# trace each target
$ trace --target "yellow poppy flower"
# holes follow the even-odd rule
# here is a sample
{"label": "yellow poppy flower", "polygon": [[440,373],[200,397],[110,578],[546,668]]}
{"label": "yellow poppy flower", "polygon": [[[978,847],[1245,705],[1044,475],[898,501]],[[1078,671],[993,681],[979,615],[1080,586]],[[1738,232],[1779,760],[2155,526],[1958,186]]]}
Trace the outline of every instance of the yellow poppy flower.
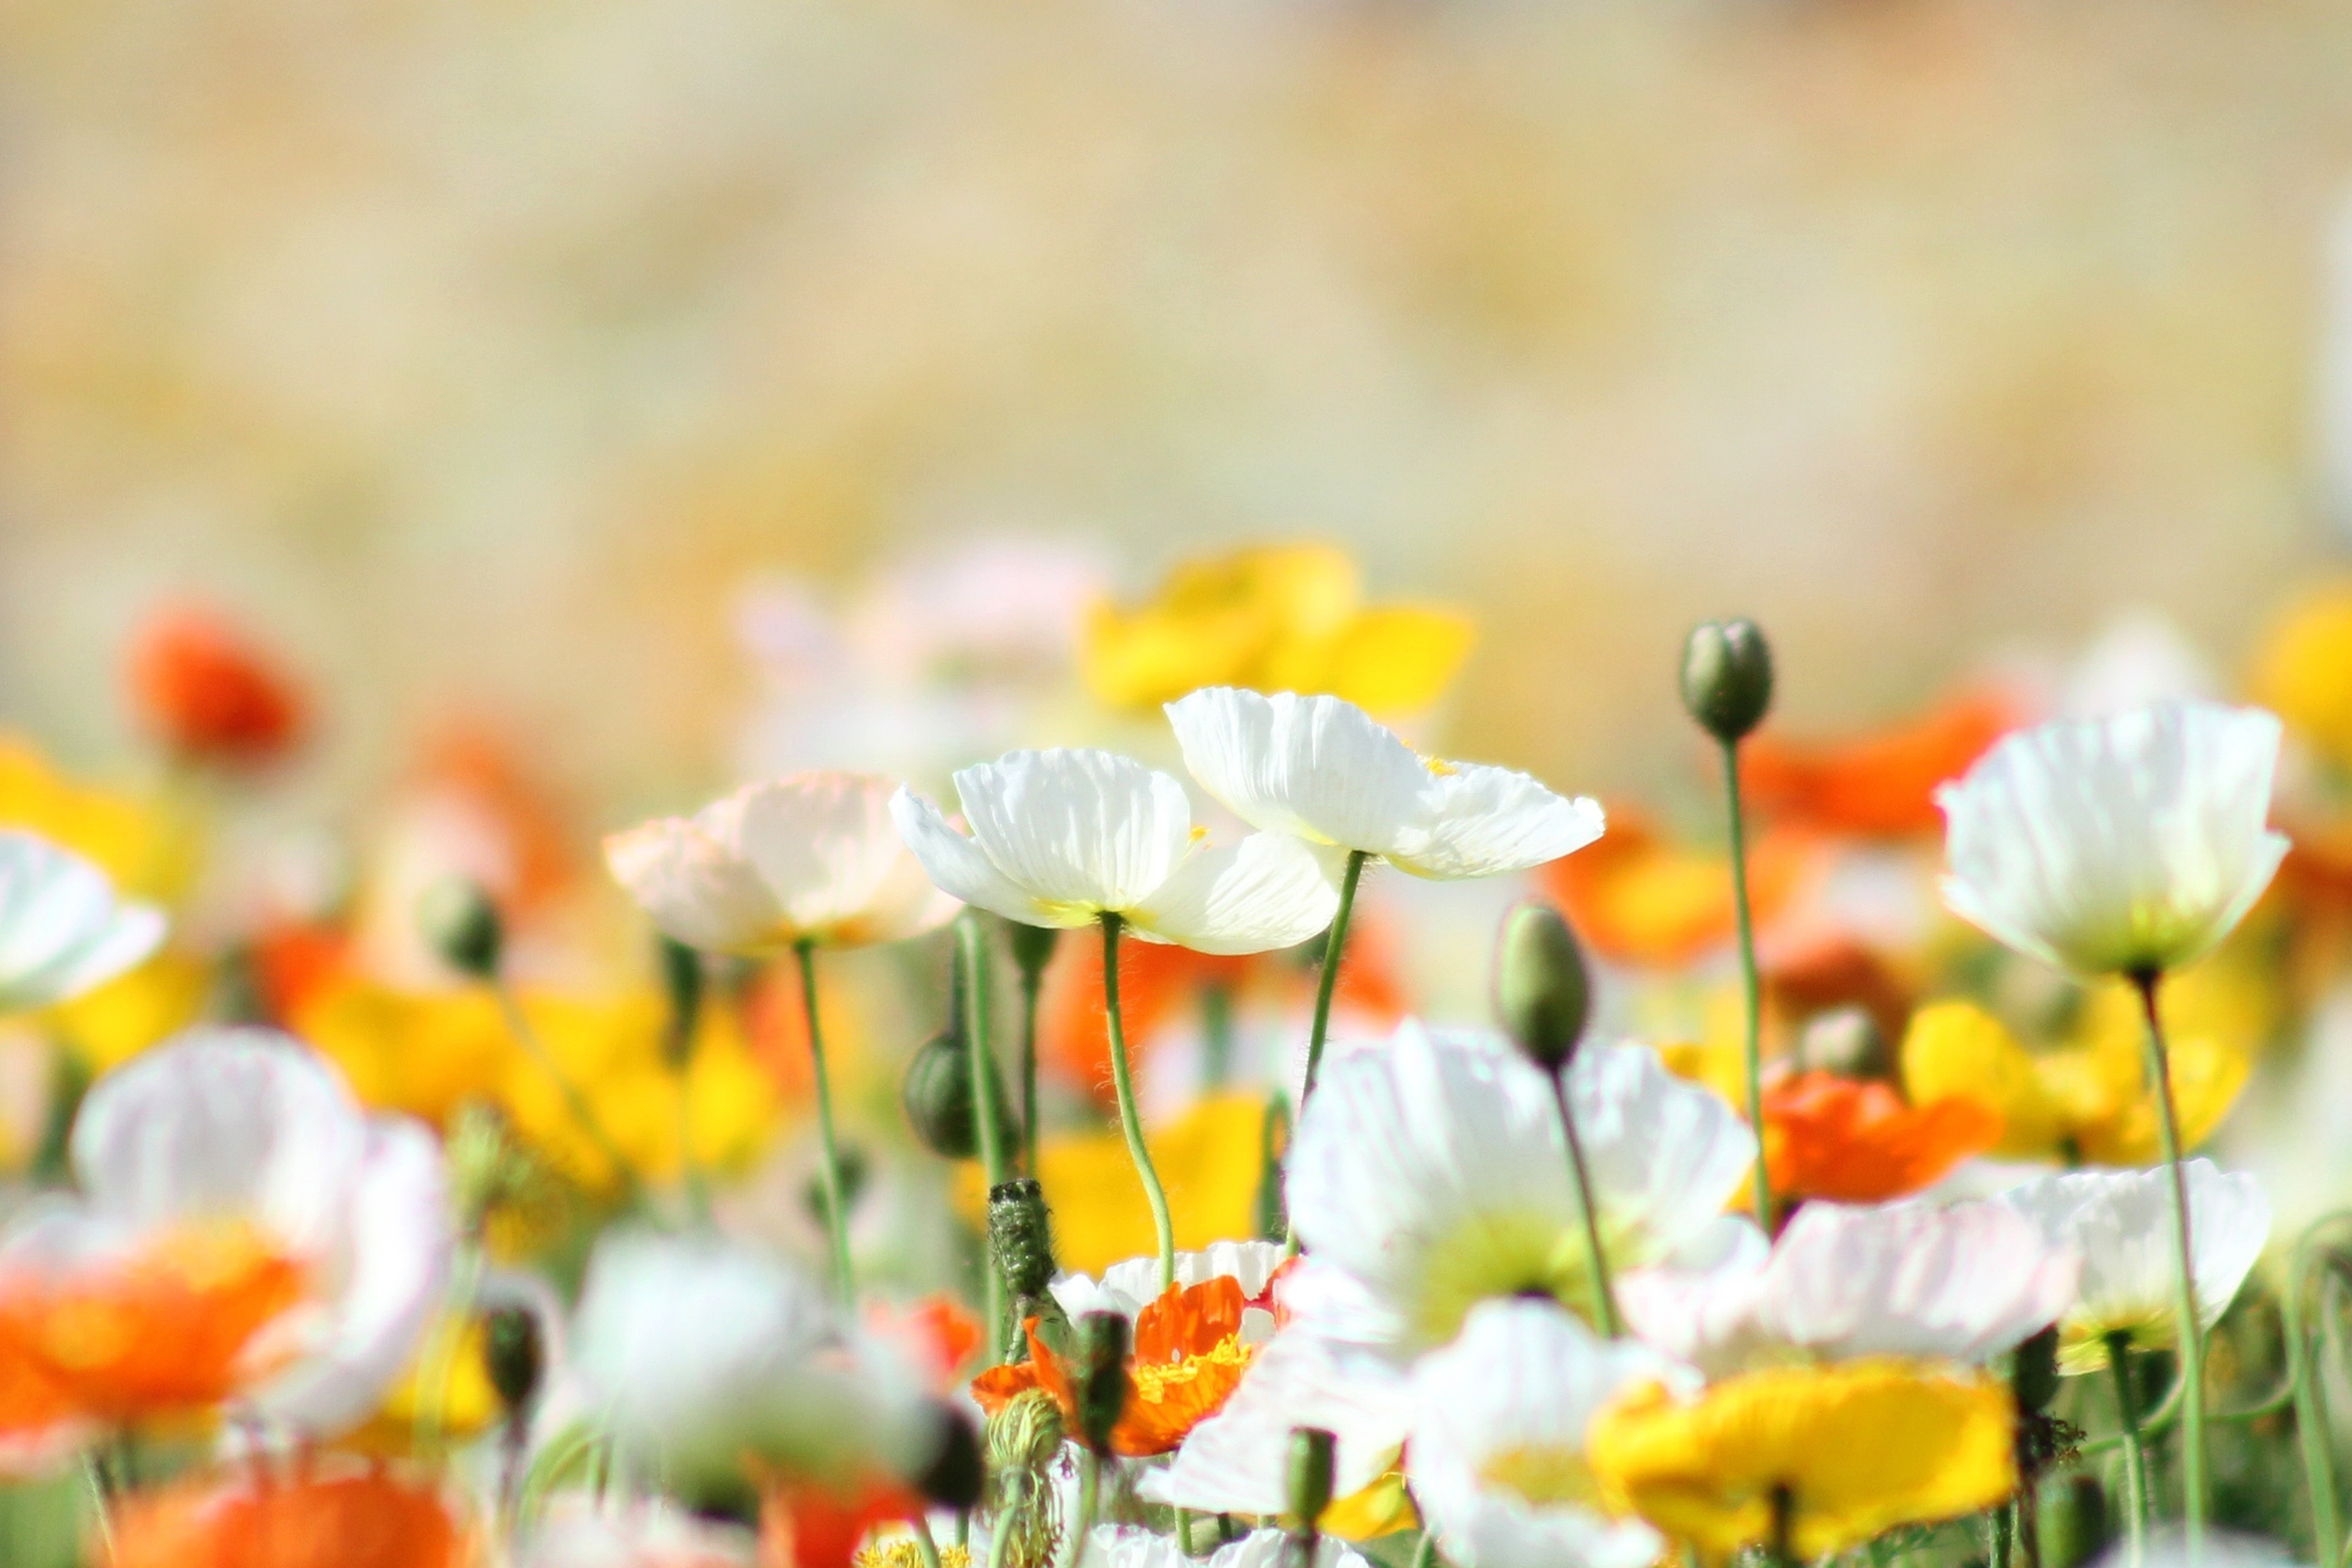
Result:
{"label": "yellow poppy flower", "polygon": [[443,1439],[459,1443],[488,1429],[501,1415],[500,1402],[488,1376],[486,1356],[487,1333],[479,1319],[463,1326],[446,1315],[436,1320],[408,1367],[366,1425],[339,1441],[338,1447],[384,1458],[406,1457],[414,1452],[428,1379],[438,1378],[442,1388],[433,1416]]}
{"label": "yellow poppy flower", "polygon": [[93,1074],[107,1071],[193,1024],[202,1012],[214,979],[209,966],[183,952],[166,947],[142,963],[90,991],[47,1010],[41,1016],[55,1037],[78,1052]]}
{"label": "yellow poppy flower", "polygon": [[1587,1457],[1594,1475],[1613,1501],[1639,1513],[1661,1530],[1717,1555],[1768,1541],[1773,1533],[1776,1495],[1784,1499],[1790,1547],[1806,1561],[1844,1550],[1895,1526],[1959,1517],[2005,1499],[2015,1488],[2013,1405],[2005,1387],[1983,1375],[1955,1375],[1897,1359],[1874,1359],[1825,1367],[1777,1367],[1733,1377],[1685,1403],[1654,1382],[1633,1390],[1595,1416],[1587,1433]]}
{"label": "yellow poppy flower", "polygon": [[1330,1503],[1318,1518],[1317,1527],[1322,1533],[1350,1542],[1364,1542],[1422,1525],[1401,1468],[1392,1468],[1369,1484]]}
{"label": "yellow poppy flower", "polygon": [[2255,701],[2277,713],[2292,730],[2340,765],[2352,765],[2352,580],[2325,585],[2289,606],[2267,630],[2252,662],[2248,683]]}
{"label": "yellow poppy flower", "polygon": [[1431,705],[1457,673],[1469,650],[1473,632],[1466,618],[1444,609],[1408,605],[1362,606],[1357,567],[1344,552],[1328,544],[1262,546],[1176,568],[1151,601],[1131,611],[1107,604],[1097,606],[1086,626],[1080,668],[1089,691],[1110,707],[1149,710],[1202,687],[1224,685],[1340,696],[1378,713],[1411,712]]}
{"label": "yellow poppy flower", "polygon": [[20,738],[0,735],[0,825],[31,830],[100,866],[124,897],[153,902],[170,902],[186,890],[199,867],[202,842],[193,818],[158,799],[81,784],[57,769],[39,750]]}
{"label": "yellow poppy flower", "polygon": [[[1219,1095],[1202,1100],[1173,1122],[1147,1133],[1146,1142],[1171,1204],[1176,1247],[1188,1251],[1256,1234],[1256,1210],[1263,1169],[1264,1104],[1249,1095]],[[1057,1260],[1065,1269],[1098,1274],[1112,1264],[1154,1252],[1157,1242],[1149,1206],[1120,1134],[1116,1130],[1042,1141],[1038,1174],[1050,1207]],[[977,1226],[985,1212],[985,1180],[976,1163],[965,1161],[957,1167],[954,1194],[958,1210]]]}

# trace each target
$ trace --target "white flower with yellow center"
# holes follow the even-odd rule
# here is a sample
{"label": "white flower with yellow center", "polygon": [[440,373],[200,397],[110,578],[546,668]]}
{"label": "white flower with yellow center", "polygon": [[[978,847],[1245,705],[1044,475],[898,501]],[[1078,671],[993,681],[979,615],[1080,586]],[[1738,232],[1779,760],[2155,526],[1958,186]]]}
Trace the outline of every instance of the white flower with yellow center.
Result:
{"label": "white flower with yellow center", "polygon": [[0,828],[0,1015],[26,1011],[63,1001],[92,988],[145,959],[163,940],[165,917],[152,906],[120,901],[107,875],[95,865],[31,832]]}
{"label": "white flower with yellow center", "polygon": [[[2004,1193],[1997,1200],[2034,1223],[2052,1244],[2072,1248],[2080,1258],[2081,1274],[2074,1296],[2060,1320],[2062,1372],[2093,1372],[2108,1364],[2107,1334],[2125,1333],[2136,1349],[2172,1345],[2179,1338],[2174,1277],[2171,1173],[2160,1167],[2151,1171],[2090,1169],[2051,1173]],[[2187,1187],[2193,1286],[2200,1323],[2210,1328],[2227,1310],[2268,1239],[2272,1216],[2270,1202],[2253,1175],[2223,1173],[2207,1158],[2185,1161],[2179,1168]]]}
{"label": "white flower with yellow center", "polygon": [[1594,1415],[1627,1385],[1655,1381],[1694,1387],[1697,1380],[1634,1341],[1600,1341],[1574,1316],[1547,1302],[1490,1300],[1473,1310],[1455,1342],[1422,1359],[1413,1374],[1415,1416],[1407,1450],[1407,1479],[1446,1560],[1467,1568],[1643,1568],[1659,1560],[1666,1543],[1638,1518],[1612,1516],[1585,1459],[1585,1429]]}
{"label": "white flower with yellow center", "polygon": [[1072,929],[1114,914],[1139,937],[1212,953],[1243,954],[1294,945],[1324,930],[1337,909],[1339,896],[1321,860],[1302,843],[1283,834],[1254,833],[1231,847],[1208,847],[1180,782],[1130,759],[1097,750],[1021,751],[956,773],[954,782],[971,833],[958,832],[934,805],[902,788],[891,801],[892,813],[906,843],[940,889],[963,901],[1032,926]]}
{"label": "white flower with yellow center", "polygon": [[[1584,1230],[1550,1078],[1495,1035],[1428,1029],[1408,1019],[1388,1042],[1342,1050],[1302,1113],[1289,1162],[1286,1193],[1293,1225],[1309,1252],[1361,1284],[1359,1336],[1371,1338],[1376,1319],[1397,1349],[1411,1352],[1451,1340],[1472,1307],[1482,1300],[1542,1291],[1575,1307],[1587,1301]],[[1756,1138],[1720,1096],[1669,1075],[1653,1050],[1588,1042],[1569,1068],[1568,1089],[1588,1166],[1600,1233],[1612,1266],[1620,1271],[1675,1257],[1720,1238],[1723,1211],[1757,1156]]]}
{"label": "white flower with yellow center", "polygon": [[2070,1247],[2046,1237],[2040,1226],[2006,1205],[1982,1201],[1941,1207],[1914,1201],[1862,1206],[1817,1202],[1802,1205],[1769,1249],[1749,1221],[1738,1221],[1743,1242],[1712,1269],[1685,1270],[1664,1267],[1635,1270],[1616,1280],[1617,1300],[1633,1331],[1656,1348],[1714,1376],[1789,1361],[1846,1360],[1882,1355],[1978,1363],[2007,1351],[2055,1321],[2074,1300],[2079,1265]]}
{"label": "white flower with yellow center", "polygon": [[[1286,1531],[1272,1529],[1258,1530],[1222,1546],[1204,1559],[1191,1557],[1172,1537],[1138,1527],[1102,1525],[1093,1530],[1077,1561],[1078,1568],[1279,1568],[1290,1562]],[[1370,1568],[1364,1557],[1328,1536],[1319,1541],[1312,1568]]]}
{"label": "white flower with yellow center", "polygon": [[891,781],[865,773],[810,772],[746,787],[687,818],[658,818],[605,839],[605,856],[612,874],[667,934],[688,946],[711,952],[759,955],[780,952],[803,942],[830,946],[855,946],[901,940],[938,928],[956,913],[957,903],[939,891],[904,845],[890,818]]}
{"label": "white flower with yellow center", "polygon": [[2178,969],[2205,954],[2231,931],[2267,887],[2289,845],[2266,825],[2281,737],[2281,722],[2268,712],[2200,701],[2169,701],[2102,719],[2053,721],[2006,737],[1936,797],[1947,818],[1946,901],[1954,911],[2019,951],[2082,974],[2152,973]]}
{"label": "white flower with yellow center", "polygon": [[1187,766],[1204,789],[1253,826],[1381,859],[1417,877],[1437,879],[1479,878],[1528,868],[1560,858],[1598,839],[1605,829],[1602,809],[1591,799],[1563,797],[1526,773],[1490,765],[1449,763],[1423,758],[1354,704],[1332,696],[1267,695],[1222,686],[1197,690],[1166,707]]}

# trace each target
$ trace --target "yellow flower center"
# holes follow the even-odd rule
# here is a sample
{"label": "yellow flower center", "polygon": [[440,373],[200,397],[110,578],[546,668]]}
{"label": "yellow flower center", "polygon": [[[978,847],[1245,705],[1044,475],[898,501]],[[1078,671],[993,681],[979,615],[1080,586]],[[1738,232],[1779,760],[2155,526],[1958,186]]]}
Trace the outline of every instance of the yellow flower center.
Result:
{"label": "yellow flower center", "polygon": [[1194,1383],[1213,1369],[1237,1370],[1246,1365],[1252,1355],[1252,1349],[1242,1345],[1237,1335],[1227,1335],[1208,1351],[1162,1364],[1136,1363],[1130,1371],[1136,1396],[1139,1401],[1157,1404],[1165,1400],[1171,1389]]}
{"label": "yellow flower center", "polygon": [[1480,1477],[1490,1484],[1510,1490],[1533,1505],[1572,1505],[1601,1511],[1606,1508],[1603,1493],[1580,1451],[1543,1445],[1528,1445],[1507,1448],[1490,1456],[1479,1468]]}

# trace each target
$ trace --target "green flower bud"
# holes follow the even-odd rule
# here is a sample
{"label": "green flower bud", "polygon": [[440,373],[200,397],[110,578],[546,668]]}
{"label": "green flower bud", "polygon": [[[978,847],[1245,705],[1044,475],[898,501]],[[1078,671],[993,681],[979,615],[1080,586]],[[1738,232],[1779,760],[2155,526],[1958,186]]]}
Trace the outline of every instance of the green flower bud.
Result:
{"label": "green flower bud", "polygon": [[1571,928],[1557,910],[1541,902],[1528,902],[1513,910],[1506,921],[1498,951],[1496,986],[1497,1009],[1506,1030],[1525,1054],[1548,1071],[1558,1072],[1566,1068],[1588,1026],[1591,1000],[1590,980],[1580,947]]}
{"label": "green flower bud", "polygon": [[1296,1531],[1310,1531],[1332,1500],[1335,1468],[1335,1435],[1328,1429],[1302,1426],[1292,1430],[1286,1473],[1287,1523]]}
{"label": "green flower bud", "polygon": [[450,876],[436,882],[423,895],[416,909],[422,934],[436,952],[454,968],[476,979],[491,980],[498,974],[502,949],[502,926],[498,910],[479,885],[463,876]]}
{"label": "green flower bud", "polygon": [[1751,620],[1706,623],[1693,629],[1686,645],[1681,677],[1682,696],[1689,714],[1717,741],[1728,746],[1750,734],[1767,713],[1772,698],[1773,677],[1770,652],[1762,634]]}
{"label": "green flower bud", "polygon": [[1010,947],[1018,971],[1025,984],[1034,984],[1041,975],[1055,949],[1062,933],[1058,929],[1034,926],[1008,921]]}
{"label": "green flower bud", "polygon": [[1013,1297],[1024,1299],[1044,1296],[1057,1269],[1053,1249],[1049,1211],[1038,1180],[1022,1176],[990,1188],[987,1226],[991,1250]]}
{"label": "green flower bud", "polygon": [[[901,1103],[909,1124],[920,1142],[943,1159],[961,1160],[975,1158],[979,1146],[970,1047],[961,1031],[951,1030],[934,1036],[916,1050],[901,1083]],[[1009,1138],[1018,1138],[1017,1120],[1000,1076],[990,1084],[999,1123]]]}
{"label": "green flower bud", "polygon": [[1126,1317],[1113,1310],[1084,1314],[1076,1322],[1074,1394],[1081,1437],[1097,1453],[1108,1453],[1111,1434],[1124,1410],[1132,1385],[1127,1363],[1131,1329]]}
{"label": "green flower bud", "polygon": [[544,1352],[538,1318],[530,1309],[517,1305],[493,1309],[485,1315],[484,1361],[488,1377],[509,1419],[520,1420],[526,1414],[541,1384],[544,1368]]}
{"label": "green flower bud", "polygon": [[2101,1557],[2113,1539],[2107,1500],[2100,1481],[2092,1474],[2077,1471],[2053,1480],[2042,1489],[2039,1510],[2041,1560],[2044,1568],[2078,1568]]}
{"label": "green flower bud", "polygon": [[2045,1412],[2055,1398],[2059,1386],[2058,1361],[2059,1330],[2053,1324],[2021,1342],[2014,1352],[2011,1375],[2011,1389],[2020,1410],[2030,1413]]}

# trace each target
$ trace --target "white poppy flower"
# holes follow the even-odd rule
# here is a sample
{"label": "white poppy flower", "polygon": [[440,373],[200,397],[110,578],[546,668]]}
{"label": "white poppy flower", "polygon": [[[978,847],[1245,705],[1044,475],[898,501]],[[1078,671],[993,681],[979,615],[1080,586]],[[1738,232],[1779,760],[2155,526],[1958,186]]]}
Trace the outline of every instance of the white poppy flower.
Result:
{"label": "white poppy flower", "polygon": [[1570,1313],[1546,1301],[1485,1301],[1471,1312],[1457,1341],[1419,1362],[1412,1375],[1416,1415],[1407,1449],[1407,1478],[1447,1561],[1467,1568],[1643,1568],[1659,1560],[1666,1542],[1639,1519],[1612,1517],[1584,1458],[1584,1434],[1592,1416],[1628,1384],[1654,1380],[1696,1386],[1696,1380],[1636,1342],[1599,1340]]}
{"label": "white poppy flower", "polygon": [[1528,774],[1495,766],[1443,763],[1422,757],[1354,704],[1332,696],[1265,695],[1236,688],[1208,688],[1166,705],[1187,766],[1204,789],[1253,826],[1381,858],[1415,876],[1436,879],[1477,878],[1528,868],[1559,858],[1599,839],[1605,826],[1601,807],[1590,798],[1561,797]]}
{"label": "white poppy flower", "polygon": [[2053,721],[2005,738],[1937,796],[1948,822],[1944,898],[1951,910],[2009,945],[2056,966],[2086,974],[2168,971],[2190,963],[2227,936],[2266,888],[2289,846],[2266,825],[2281,735],[2281,722],[2268,712],[2198,701],[2169,701],[2103,719]]}
{"label": "white poppy flower", "polygon": [[365,1116],[332,1068],[295,1039],[264,1029],[197,1029],[100,1079],[81,1105],[69,1148],[82,1198],[31,1212],[11,1231],[0,1266],[15,1289],[37,1293],[52,1287],[104,1296],[180,1237],[238,1236],[236,1258],[290,1265],[300,1283],[296,1299],[246,1345],[238,1399],[251,1413],[310,1440],[332,1437],[365,1421],[410,1361],[442,1289],[454,1233],[439,1144],[423,1126],[404,1118]]}
{"label": "white poppy flower", "polygon": [[1617,1300],[1633,1331],[1661,1351],[1716,1376],[1796,1357],[1843,1360],[1884,1355],[1981,1363],[2053,1322],[2074,1300],[2079,1265],[2070,1247],[2046,1239],[2040,1227],[2005,1205],[1982,1201],[1945,1207],[1913,1201],[1863,1207],[1820,1202],[1802,1205],[1769,1250],[1750,1222],[1740,1220],[1745,1243],[1711,1270],[1646,1268],[1617,1279]]}
{"label": "white poppy flower", "polygon": [[[1091,1531],[1077,1568],[1280,1568],[1286,1561],[1287,1535],[1284,1531],[1264,1528],[1222,1546],[1202,1560],[1185,1553],[1173,1538],[1140,1527],[1099,1525]],[[1370,1568],[1363,1556],[1328,1536],[1319,1538],[1313,1568]]]}
{"label": "white poppy flower", "polygon": [[[1085,1273],[1064,1274],[1048,1287],[1066,1314],[1074,1320],[1088,1311],[1118,1311],[1130,1320],[1162,1294],[1157,1257],[1127,1259],[1106,1269],[1099,1282]],[[1234,1278],[1246,1301],[1264,1296],[1285,1255],[1279,1243],[1252,1240],[1214,1242],[1205,1249],[1174,1254],[1174,1285],[1188,1288],[1222,1277]]]}
{"label": "white poppy flower", "polygon": [[1229,847],[1207,847],[1179,781],[1129,759],[1098,750],[1021,751],[956,773],[954,783],[971,832],[959,832],[933,805],[901,788],[891,807],[905,841],[941,889],[967,902],[1029,925],[1071,929],[1117,913],[1138,936],[1212,953],[1240,954],[1291,946],[1326,929],[1337,910],[1338,893],[1322,861],[1300,841],[1280,834],[1253,834]]}
{"label": "white poppy flower", "polygon": [[119,901],[108,876],[92,863],[29,831],[0,828],[0,1015],[32,1010],[76,996],[143,961],[161,942],[166,924],[163,912],[148,905]]}
{"label": "white poppy flower", "polygon": [[[2162,1167],[2148,1171],[2091,1169],[2053,1173],[2011,1190],[1996,1199],[2035,1223],[2053,1244],[2073,1247],[2081,1260],[2077,1294],[2061,1320],[2061,1369],[2074,1373],[2106,1365],[2105,1334],[2126,1331],[2137,1346],[2161,1346],[2177,1342],[2179,1329],[2175,1309],[2174,1223],[2169,1170]],[[2221,1173],[2209,1159],[2194,1158],[2181,1163],[2189,1198],[2191,1274],[2200,1323],[2210,1328],[2228,1308],[2268,1239],[2272,1215],[2268,1197],[2252,1174]]]}
{"label": "white poppy flower", "polygon": [[[1295,1229],[1311,1254],[1352,1276],[1390,1319],[1400,1348],[1423,1348],[1449,1340],[1476,1301],[1538,1289],[1574,1305],[1584,1302],[1585,1237],[1550,1078],[1496,1035],[1431,1031],[1408,1019],[1384,1045],[1347,1048],[1329,1065],[1300,1120],[1287,1167],[1286,1197]],[[1672,1257],[1715,1236],[1727,1202],[1744,1180],[1758,1152],[1755,1136],[1719,1096],[1673,1077],[1648,1048],[1592,1043],[1578,1051],[1567,1079],[1604,1246],[1619,1270]]]}
{"label": "white poppy flower", "polygon": [[1201,1511],[1254,1515],[1278,1515],[1287,1508],[1285,1479],[1293,1431],[1299,1426],[1321,1427],[1335,1434],[1335,1500],[1348,1497],[1370,1485],[1394,1466],[1410,1427],[1412,1405],[1406,1372],[1388,1358],[1293,1323],[1263,1347],[1221,1410],[1192,1426],[1167,1468],[1147,1472],[1138,1489],[1147,1500]]}
{"label": "white poppy flower", "polygon": [[610,871],[664,932],[681,942],[704,951],[760,955],[782,952],[805,941],[836,947],[899,941],[935,929],[951,919],[959,906],[934,887],[889,821],[893,781],[863,773],[808,772],[746,787],[687,818],[660,818],[608,837],[604,847]]}
{"label": "white poppy flower", "polygon": [[782,1259],[721,1236],[622,1232],[601,1240],[591,1262],[571,1336],[572,1364],[584,1406],[633,1460],[650,1466],[676,1491],[739,1482],[746,1456],[798,1475],[845,1485],[879,1470],[908,1479],[937,1456],[939,1420],[918,1372],[879,1342],[844,1330],[818,1284]]}

